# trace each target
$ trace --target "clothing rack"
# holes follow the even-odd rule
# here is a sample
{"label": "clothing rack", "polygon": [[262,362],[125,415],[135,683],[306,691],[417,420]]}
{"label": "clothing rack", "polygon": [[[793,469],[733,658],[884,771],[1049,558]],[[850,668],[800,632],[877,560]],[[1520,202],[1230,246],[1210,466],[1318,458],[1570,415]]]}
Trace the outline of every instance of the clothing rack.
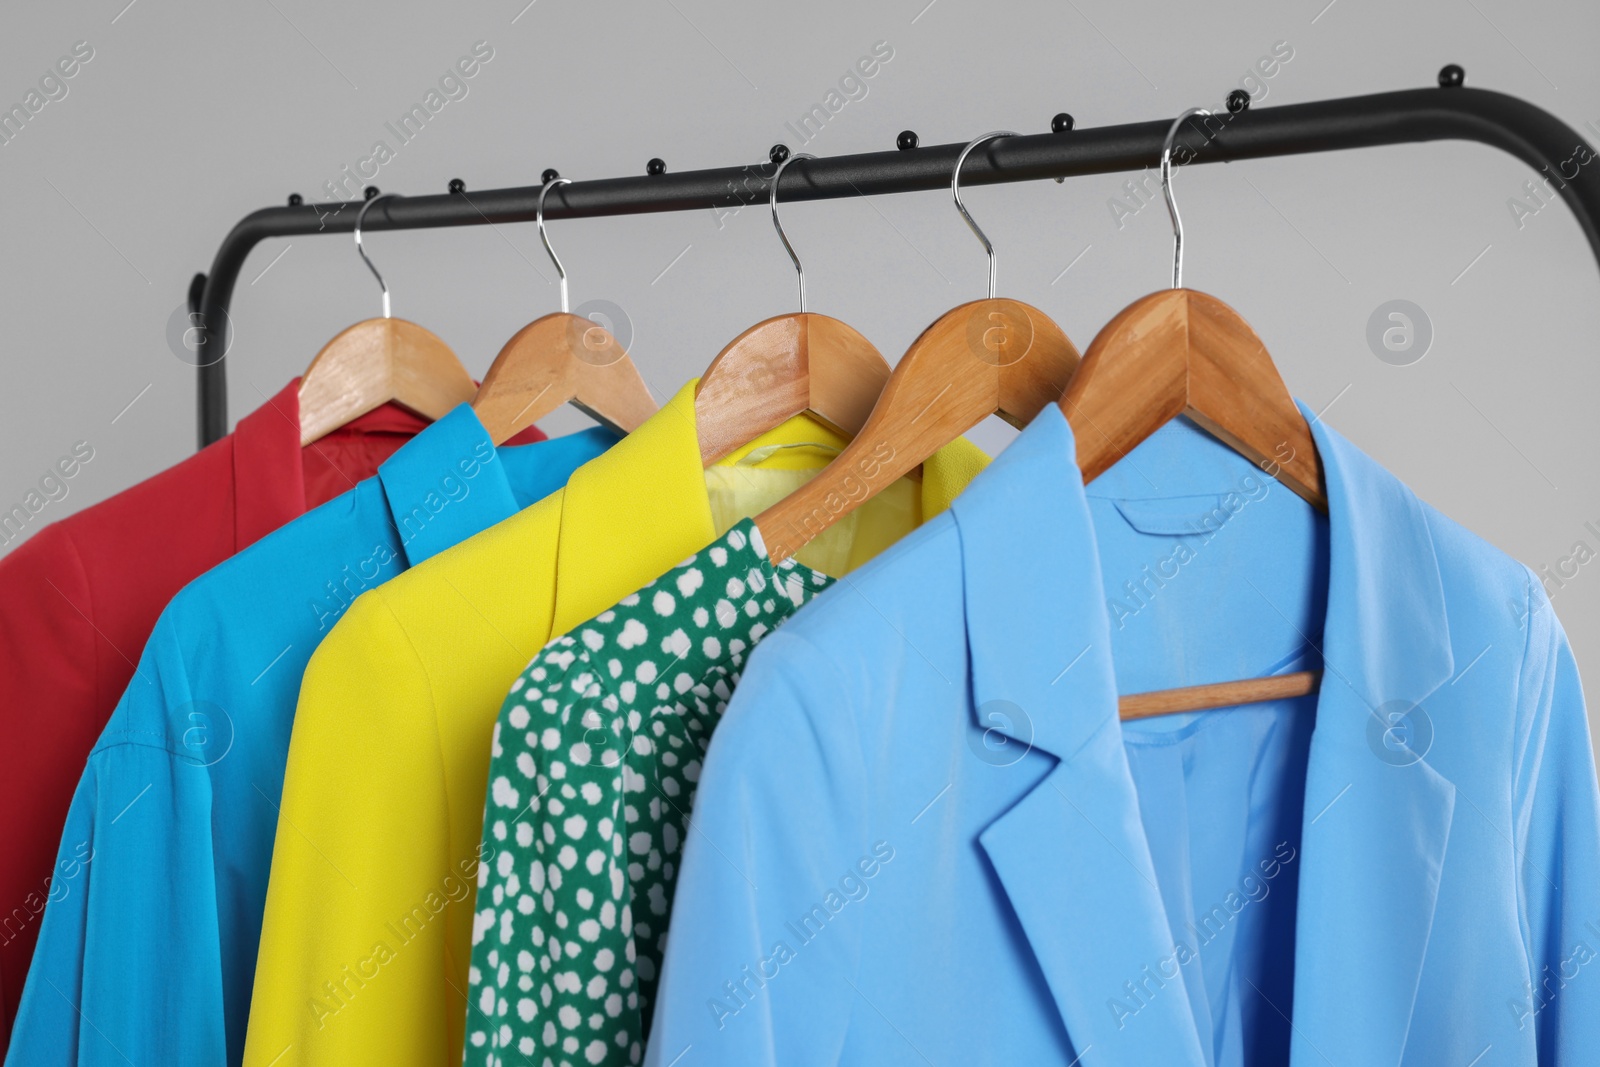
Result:
{"label": "clothing rack", "polygon": [[[1242,89],[1230,93],[1227,111],[1188,122],[1175,141],[1174,159],[1209,163],[1448,139],[1475,141],[1505,150],[1541,172],[1571,207],[1600,264],[1600,164],[1592,147],[1573,128],[1543,109],[1512,95],[1465,87],[1462,68],[1453,64],[1440,70],[1439,88],[1404,90],[1252,110]],[[971,153],[961,177],[966,186],[1139,170],[1157,166],[1170,119],[1076,130],[1070,115],[1057,115],[1050,134],[1008,136]],[[773,163],[668,174],[661,159],[651,159],[644,176],[571,182],[552,189],[544,205],[547,220],[733,207],[765,203]],[[288,206],[261,209],[242,218],[223,240],[208,275],[196,275],[189,293],[198,353],[226,352],[228,309],[238,275],[253,246],[267,238],[353,232],[360,201],[305,204],[296,193]],[[946,189],[963,143],[920,148],[915,134],[905,131],[894,151],[800,160],[786,169],[785,202]],[[540,185],[469,193],[454,179],[447,194],[395,198],[373,207],[363,225],[364,232],[533,221]],[[198,402],[200,447],[220,438],[228,431],[225,365],[222,357],[199,359]],[[222,338],[213,339],[210,323],[223,323]]]}

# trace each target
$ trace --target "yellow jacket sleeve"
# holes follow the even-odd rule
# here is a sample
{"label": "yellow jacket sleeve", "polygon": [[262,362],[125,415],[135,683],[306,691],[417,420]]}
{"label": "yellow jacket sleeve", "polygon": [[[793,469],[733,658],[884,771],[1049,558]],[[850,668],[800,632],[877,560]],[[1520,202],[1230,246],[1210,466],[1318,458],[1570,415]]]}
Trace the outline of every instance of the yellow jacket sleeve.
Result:
{"label": "yellow jacket sleeve", "polygon": [[[261,1067],[309,1063],[447,1062],[459,1053],[464,1005],[462,995],[449,989],[438,961],[465,938],[449,934],[451,912],[468,918],[476,885],[476,859],[449,856],[448,806],[428,678],[381,596],[360,596],[339,627],[367,639],[326,641],[312,659],[304,679],[286,773],[244,1063]],[[366,783],[374,777],[415,783],[402,792],[369,790]]]}

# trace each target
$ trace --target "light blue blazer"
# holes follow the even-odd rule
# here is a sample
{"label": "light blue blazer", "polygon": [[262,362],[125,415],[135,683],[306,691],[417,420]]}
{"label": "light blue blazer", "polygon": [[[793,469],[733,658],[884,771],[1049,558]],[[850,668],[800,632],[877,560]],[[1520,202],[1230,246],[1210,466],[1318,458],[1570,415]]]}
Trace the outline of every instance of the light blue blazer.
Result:
{"label": "light blue blazer", "polygon": [[[1068,425],[1053,405],[942,515],[821,596],[755,651],[705,759],[683,855],[646,1061],[650,1065],[1061,1065],[1366,1067],[1600,1063],[1600,809],[1588,728],[1571,650],[1534,575],[1422,503],[1387,471],[1311,417],[1329,488],[1327,517],[1185,422],[1167,426],[1085,491]],[[1235,709],[1119,722],[1118,694],[1321,668],[1320,694]]]}

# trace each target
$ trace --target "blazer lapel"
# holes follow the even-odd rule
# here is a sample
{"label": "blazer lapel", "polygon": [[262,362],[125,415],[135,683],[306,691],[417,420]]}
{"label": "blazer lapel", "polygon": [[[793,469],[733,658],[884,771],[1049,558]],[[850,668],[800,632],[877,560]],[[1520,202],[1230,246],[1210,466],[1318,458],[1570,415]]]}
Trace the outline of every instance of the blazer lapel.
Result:
{"label": "blazer lapel", "polygon": [[611,605],[659,577],[662,572],[706,545],[716,536],[701,463],[693,409],[696,380],[691,380],[660,410],[602,454],[572,473],[563,492],[551,634],[561,634],[594,615],[598,605]]}
{"label": "blazer lapel", "polygon": [[1308,766],[1296,937],[1293,1064],[1399,1064],[1429,939],[1454,805],[1455,787],[1426,762],[1433,729],[1425,701],[1454,670],[1439,568],[1422,505],[1406,487],[1349,443],[1324,427],[1302,406],[1313,427],[1326,474],[1330,525],[1329,600],[1323,643],[1324,672]]}
{"label": "blazer lapel", "polygon": [[1025,774],[1019,761],[1034,747],[1057,757],[1059,763],[979,836],[1026,937],[1083,1067],[1129,1063],[1206,1065],[1142,826],[1137,797],[1123,748],[1095,540],[1067,422],[1052,404],[953,505],[961,540],[975,730],[1005,735],[978,773]]}

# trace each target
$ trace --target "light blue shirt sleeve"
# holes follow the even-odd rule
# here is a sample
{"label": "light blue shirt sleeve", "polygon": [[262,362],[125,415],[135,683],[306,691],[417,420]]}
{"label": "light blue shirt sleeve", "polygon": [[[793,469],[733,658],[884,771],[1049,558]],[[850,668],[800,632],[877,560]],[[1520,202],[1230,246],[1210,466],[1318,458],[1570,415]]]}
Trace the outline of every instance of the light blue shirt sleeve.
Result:
{"label": "light blue shirt sleeve", "polygon": [[1531,1025],[1537,1032],[1538,1063],[1563,1064],[1591,1063],[1600,1034],[1600,913],[1595,907],[1600,878],[1600,796],[1596,789],[1596,769],[1581,686],[1571,647],[1536,577],[1530,571],[1529,646],[1520,682],[1522,690],[1513,790],[1515,846],[1522,859],[1518,885],[1530,977],[1523,999],[1509,1006],[1520,1030]]}
{"label": "light blue shirt sleeve", "polygon": [[[225,1062],[226,1054],[216,895],[213,877],[210,778],[203,769],[214,723],[205,721],[204,706],[191,703],[178,645],[165,615],[150,639],[137,672],[91,756],[71,805],[34,959],[12,1036],[7,1064],[75,1063],[84,1067]],[[186,1020],[182,1027],[152,1024],[151,1007]],[[159,1007],[129,991],[160,989]]]}
{"label": "light blue shirt sleeve", "polygon": [[671,917],[669,941],[645,1061],[647,1067],[664,1067],[675,1062],[760,1067],[839,1063],[851,1017],[852,987],[862,949],[865,904],[838,888],[841,880],[859,897],[894,857],[892,843],[869,841],[866,774],[847,699],[830,664],[807,642],[782,631],[770,636],[753,656],[711,743],[694,803],[693,831],[687,840]]}

